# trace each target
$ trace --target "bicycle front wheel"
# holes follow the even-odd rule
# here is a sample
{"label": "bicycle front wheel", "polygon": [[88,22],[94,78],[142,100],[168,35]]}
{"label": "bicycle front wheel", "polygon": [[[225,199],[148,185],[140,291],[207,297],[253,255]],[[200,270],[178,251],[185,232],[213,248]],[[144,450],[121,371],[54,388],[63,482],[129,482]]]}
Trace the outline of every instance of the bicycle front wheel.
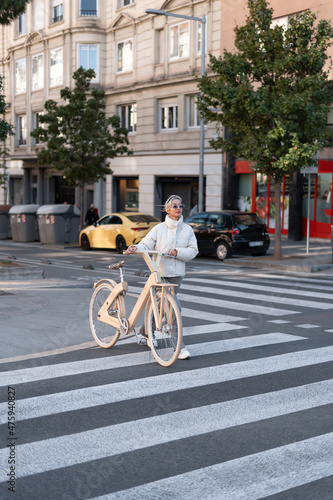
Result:
{"label": "bicycle front wheel", "polygon": [[[107,282],[105,283],[101,283],[95,290],[91,299],[89,313],[89,318],[91,330],[93,336],[98,345],[104,348],[110,348],[116,343],[120,335],[120,330],[99,320],[99,311],[109,296],[113,289],[113,286]],[[125,317],[125,304],[123,296],[118,296],[115,302],[109,310],[109,314],[114,317],[118,317],[118,310],[121,318]]]}
{"label": "bicycle front wheel", "polygon": [[[159,364],[165,367],[171,366],[177,359],[182,346],[182,322],[180,313],[176,301],[170,294],[166,293],[161,300],[161,294],[156,295],[158,318],[155,319],[153,307],[151,299],[147,306],[147,310],[145,318],[145,324],[146,332],[149,338],[153,355]],[[162,323],[157,327],[160,319]]]}

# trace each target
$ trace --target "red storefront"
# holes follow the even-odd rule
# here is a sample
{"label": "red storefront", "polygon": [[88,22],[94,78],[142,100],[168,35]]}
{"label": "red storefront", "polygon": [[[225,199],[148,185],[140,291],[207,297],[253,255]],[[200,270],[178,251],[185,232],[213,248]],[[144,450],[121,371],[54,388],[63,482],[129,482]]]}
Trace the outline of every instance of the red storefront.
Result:
{"label": "red storefront", "polygon": [[[245,161],[235,161],[235,172],[238,178],[238,208],[241,210],[257,212],[261,218],[265,220],[272,234],[275,230],[274,184],[266,175],[252,172],[249,167],[249,162]],[[310,221],[310,237],[330,238],[333,221],[332,187],[333,177],[333,161],[325,160],[319,160],[318,165],[318,175],[311,175]],[[282,234],[288,234],[289,212],[289,175],[283,178],[281,193],[281,212]],[[302,212],[302,236],[306,236],[307,226],[308,182],[303,182],[303,203],[299,208]]]}

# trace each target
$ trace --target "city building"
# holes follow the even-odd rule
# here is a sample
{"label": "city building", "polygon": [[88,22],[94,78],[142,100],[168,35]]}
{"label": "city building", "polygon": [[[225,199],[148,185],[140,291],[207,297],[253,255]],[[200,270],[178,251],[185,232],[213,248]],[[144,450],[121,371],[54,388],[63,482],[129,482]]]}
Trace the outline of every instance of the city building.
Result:
{"label": "city building", "polygon": [[[203,201],[205,210],[233,209],[237,208],[256,211],[268,222],[270,232],[274,232],[273,185],[267,177],[251,172],[248,163],[213,150],[208,142],[216,133],[214,124],[206,124],[204,130],[203,166],[200,168],[200,119],[195,101],[199,95],[196,78],[200,75],[201,63],[202,27],[199,21],[146,13],[146,9],[157,9],[168,13],[207,19],[205,43],[205,69],[209,72],[209,53],[217,55],[234,49],[234,26],[243,24],[247,15],[247,0],[73,0],[31,0],[25,12],[8,27],[0,27],[0,71],[4,78],[4,91],[8,105],[5,118],[15,125],[16,135],[5,141],[10,153],[6,161],[8,177],[8,191],[0,190],[0,203],[27,204],[80,203],[77,189],[67,186],[60,172],[51,173],[47,165],[38,165],[36,153],[41,146],[29,134],[37,125],[47,99],[60,100],[60,89],[66,86],[73,88],[72,74],[80,66],[93,68],[97,74],[93,85],[105,89],[108,115],[119,114],[122,125],[127,126],[133,155],[116,158],[110,163],[114,173],[106,179],[85,188],[83,211],[93,202],[101,215],[111,211],[138,210],[161,216],[162,202],[172,193],[181,195],[185,205],[184,215],[197,206],[201,171],[203,175]],[[318,174],[311,176],[310,236],[329,238],[333,221],[332,187],[333,173],[333,151],[329,149],[320,152]],[[307,179],[300,173],[283,180],[282,205],[282,232],[297,240],[306,235],[307,209]],[[289,19],[294,13],[309,9],[319,13],[319,18],[333,19],[333,2],[322,3],[317,0],[270,0],[275,22],[288,26]],[[328,126],[333,126],[333,111],[328,117]]]}
{"label": "city building", "polygon": [[[256,211],[268,224],[270,232],[274,232],[275,225],[274,200],[274,185],[265,175],[252,173],[248,162],[235,159],[235,162],[228,165],[229,170],[228,176],[232,181],[232,189],[227,185],[224,194],[224,205],[228,204],[243,210]],[[333,219],[332,186],[333,176],[333,149],[325,149],[319,153],[318,174],[311,175],[310,202],[310,236],[321,238],[330,238]],[[290,179],[287,175],[283,180],[281,197],[282,215],[282,234],[288,234],[289,238],[297,240],[307,235],[308,193],[308,175],[293,174]],[[317,0],[269,0],[269,4],[273,11],[274,22],[287,27],[291,16],[307,9],[317,13],[319,19],[329,19],[333,24],[333,1],[321,2]],[[240,26],[244,24],[248,13],[247,0],[222,0],[221,21],[221,54],[224,49],[232,52],[234,45],[234,34],[233,29],[236,24]],[[333,127],[333,112],[329,112],[327,125]],[[333,49],[331,48],[328,55],[333,56]]]}
{"label": "city building", "polygon": [[[199,94],[196,80],[201,68],[201,22],[180,18],[145,14],[147,8],[161,9],[184,16],[201,17],[205,15],[207,19],[205,62],[208,69],[208,53],[220,54],[221,0],[202,1],[82,0],[32,0],[27,6],[26,11],[8,27],[1,27],[0,48],[0,71],[4,76],[5,94],[8,105],[6,119],[15,125],[16,135],[6,141],[11,153],[6,161],[8,179],[7,204],[29,204],[78,203],[78,194],[73,187],[67,186],[60,172],[50,172],[48,165],[38,165],[36,154],[41,145],[29,135],[37,125],[47,99],[60,100],[60,88],[67,86],[73,88],[72,74],[80,66],[94,69],[97,75],[93,85],[106,90],[107,115],[118,114],[129,131],[130,146],[135,154],[111,160],[112,175],[105,182],[101,181],[92,186],[87,186],[84,197],[84,210],[93,202],[101,213],[123,210],[138,210],[161,216],[161,206],[165,198],[174,193],[181,195],[186,206],[185,215],[198,203],[200,118],[197,109],[196,100]],[[210,124],[204,128],[204,200],[206,209],[221,209],[221,170],[222,154],[210,148],[209,141],[215,131],[215,126]],[[0,188],[0,203],[4,202],[5,193]]]}

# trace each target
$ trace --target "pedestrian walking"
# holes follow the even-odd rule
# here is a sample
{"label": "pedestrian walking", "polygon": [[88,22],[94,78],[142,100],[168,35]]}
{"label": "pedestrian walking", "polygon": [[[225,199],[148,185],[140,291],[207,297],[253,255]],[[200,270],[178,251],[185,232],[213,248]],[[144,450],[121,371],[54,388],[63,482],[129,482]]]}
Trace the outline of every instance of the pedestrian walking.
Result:
{"label": "pedestrian walking", "polygon": [[[182,211],[184,207],[182,203],[182,199],[176,195],[172,195],[165,201],[164,208],[166,215],[165,221],[153,227],[143,240],[139,244],[129,246],[127,250],[131,253],[144,250],[156,250],[167,254],[176,258],[161,257],[160,270],[161,274],[166,281],[178,285],[175,289],[175,299],[181,312],[181,306],[177,294],[185,274],[185,263],[193,259],[198,253],[197,241],[192,228],[183,221]],[[186,359],[190,358],[190,353],[183,342],[182,348],[179,355],[179,359]],[[145,335],[144,326],[140,328],[140,334]]]}
{"label": "pedestrian walking", "polygon": [[96,209],[92,203],[86,214],[85,221],[87,226],[91,225],[99,219],[99,217],[97,207]]}

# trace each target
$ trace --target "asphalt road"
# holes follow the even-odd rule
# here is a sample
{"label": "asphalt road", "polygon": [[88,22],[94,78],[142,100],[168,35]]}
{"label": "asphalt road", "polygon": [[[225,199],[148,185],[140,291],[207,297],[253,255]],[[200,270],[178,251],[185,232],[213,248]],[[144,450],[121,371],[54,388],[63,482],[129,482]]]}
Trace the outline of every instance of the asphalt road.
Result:
{"label": "asphalt road", "polygon": [[[108,270],[106,266],[122,257],[113,252],[82,252],[78,249],[48,249],[32,244],[7,246],[15,251],[17,258],[43,266],[46,277],[73,281],[83,286],[77,289],[26,285],[23,290],[12,288],[13,301],[21,295],[37,294],[45,302],[40,310],[23,311],[19,317],[11,316],[10,308],[3,312],[9,318],[1,320],[1,337],[12,350],[12,357],[1,355],[1,405],[0,498],[64,500],[73,499],[213,499],[229,500],[262,498],[297,500],[331,499],[333,488],[333,418],[333,279],[253,269],[233,268],[211,259],[197,259],[190,264],[180,294],[186,344],[192,355],[190,360],[177,362],[167,370],[159,366],[147,348],[137,345],[132,337],[122,339],[110,350],[99,349],[91,341],[86,311],[94,279],[117,274]],[[134,273],[145,266],[138,257],[126,257],[126,274],[135,295],[146,279]],[[7,477],[10,452],[14,453],[15,495],[8,491]],[[17,419],[14,435],[10,435],[8,402]],[[52,346],[48,341],[50,333],[58,341]],[[6,329],[16,332],[6,339]],[[89,262],[95,269],[83,269]]]}

